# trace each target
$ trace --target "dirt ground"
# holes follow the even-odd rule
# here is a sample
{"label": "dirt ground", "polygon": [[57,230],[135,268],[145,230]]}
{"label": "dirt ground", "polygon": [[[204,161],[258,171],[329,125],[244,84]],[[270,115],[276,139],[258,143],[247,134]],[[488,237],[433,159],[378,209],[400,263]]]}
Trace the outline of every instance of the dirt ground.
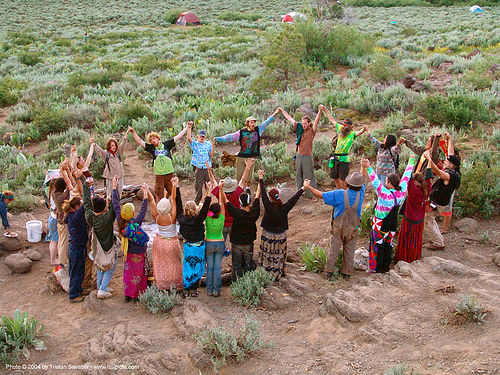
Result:
{"label": "dirt ground", "polygon": [[[112,374],[116,373],[145,374],[211,374],[211,368],[198,369],[188,354],[196,346],[191,334],[201,326],[223,326],[230,331],[242,326],[247,316],[257,320],[264,339],[270,346],[257,352],[241,363],[231,362],[221,370],[220,374],[383,374],[388,367],[403,364],[417,368],[420,374],[500,374],[500,270],[491,260],[500,242],[499,219],[481,221],[478,230],[470,234],[453,231],[445,235],[447,246],[445,252],[424,251],[422,260],[387,274],[368,275],[360,270],[348,281],[330,282],[321,276],[302,271],[297,248],[307,241],[327,245],[331,210],[321,203],[302,198],[290,214],[288,279],[272,287],[271,299],[283,302],[277,307],[243,308],[236,304],[224,286],[221,298],[209,298],[202,289],[198,298],[185,300],[169,314],[153,315],[139,305],[124,302],[122,281],[123,263],[121,258],[110,286],[114,289],[113,297],[105,301],[96,309],[86,309],[84,304],[69,304],[66,293],[51,294],[46,288],[46,276],[50,273],[48,247],[46,243],[29,244],[43,255],[28,274],[12,274],[0,260],[0,315],[11,315],[16,308],[28,312],[47,327],[46,351],[32,353],[31,360],[18,362],[29,368],[7,371],[18,374]],[[464,294],[474,294],[489,311],[486,324],[467,323],[461,326],[442,324],[460,298]],[[125,160],[126,184],[153,183],[152,170],[144,167],[145,161],[137,158],[134,147],[130,146]],[[331,296],[346,303],[348,313],[336,313],[329,303]],[[25,237],[23,215],[16,215],[11,220],[12,227]],[[34,217],[45,222],[49,214],[45,210],[39,209],[32,213]],[[455,285],[454,293],[442,294],[434,289],[448,285]],[[185,199],[194,195],[192,187],[181,181]],[[359,246],[367,247],[367,239],[360,239]],[[490,240],[480,240],[486,231]],[[87,368],[71,368],[86,364]],[[128,370],[121,366],[132,365]]]}

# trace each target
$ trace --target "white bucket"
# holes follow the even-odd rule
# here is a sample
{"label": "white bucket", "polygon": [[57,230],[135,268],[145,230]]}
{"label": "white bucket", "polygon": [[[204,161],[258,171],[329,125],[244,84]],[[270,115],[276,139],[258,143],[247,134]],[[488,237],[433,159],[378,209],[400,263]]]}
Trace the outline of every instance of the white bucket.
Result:
{"label": "white bucket", "polygon": [[38,220],[31,220],[27,222],[26,221],[27,238],[28,242],[33,242],[31,243],[39,242],[41,241],[42,231],[42,222]]}

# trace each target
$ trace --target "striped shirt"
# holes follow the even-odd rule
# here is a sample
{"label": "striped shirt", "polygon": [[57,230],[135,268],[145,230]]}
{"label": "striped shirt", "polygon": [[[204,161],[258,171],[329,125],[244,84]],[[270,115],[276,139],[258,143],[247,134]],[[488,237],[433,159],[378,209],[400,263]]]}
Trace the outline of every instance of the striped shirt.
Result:
{"label": "striped shirt", "polygon": [[390,150],[383,148],[383,143],[379,141],[371,134],[368,135],[370,140],[378,150],[377,157],[376,173],[379,175],[383,175],[387,176],[388,174],[397,172],[395,169],[395,161],[400,151],[400,146],[398,145],[393,146]]}
{"label": "striped shirt", "polygon": [[401,190],[389,189],[382,185],[375,172],[371,166],[367,171],[368,172],[370,180],[374,188],[378,198],[374,214],[377,219],[384,219],[395,205],[393,194],[394,193],[398,205],[400,205],[405,197],[412,171],[415,161],[414,157],[410,157],[409,161],[400,183]]}

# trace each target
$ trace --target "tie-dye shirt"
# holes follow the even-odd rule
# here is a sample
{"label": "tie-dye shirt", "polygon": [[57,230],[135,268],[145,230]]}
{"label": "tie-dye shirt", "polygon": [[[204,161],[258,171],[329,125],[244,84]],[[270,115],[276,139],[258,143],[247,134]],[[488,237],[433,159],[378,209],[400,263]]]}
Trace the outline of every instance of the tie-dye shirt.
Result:
{"label": "tie-dye shirt", "polygon": [[389,189],[382,185],[375,172],[371,166],[367,171],[368,172],[370,180],[374,188],[378,198],[374,214],[377,219],[384,219],[395,205],[393,194],[394,193],[398,205],[400,205],[405,197],[412,171],[415,161],[414,157],[410,157],[409,161],[400,183],[401,190]]}

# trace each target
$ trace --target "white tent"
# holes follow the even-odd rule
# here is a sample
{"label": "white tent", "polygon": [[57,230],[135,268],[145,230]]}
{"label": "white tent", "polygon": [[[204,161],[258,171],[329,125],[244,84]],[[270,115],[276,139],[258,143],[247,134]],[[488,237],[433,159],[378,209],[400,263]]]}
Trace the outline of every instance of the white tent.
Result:
{"label": "white tent", "polygon": [[470,7],[470,12],[473,13],[480,13],[484,11],[477,5],[474,5]]}

